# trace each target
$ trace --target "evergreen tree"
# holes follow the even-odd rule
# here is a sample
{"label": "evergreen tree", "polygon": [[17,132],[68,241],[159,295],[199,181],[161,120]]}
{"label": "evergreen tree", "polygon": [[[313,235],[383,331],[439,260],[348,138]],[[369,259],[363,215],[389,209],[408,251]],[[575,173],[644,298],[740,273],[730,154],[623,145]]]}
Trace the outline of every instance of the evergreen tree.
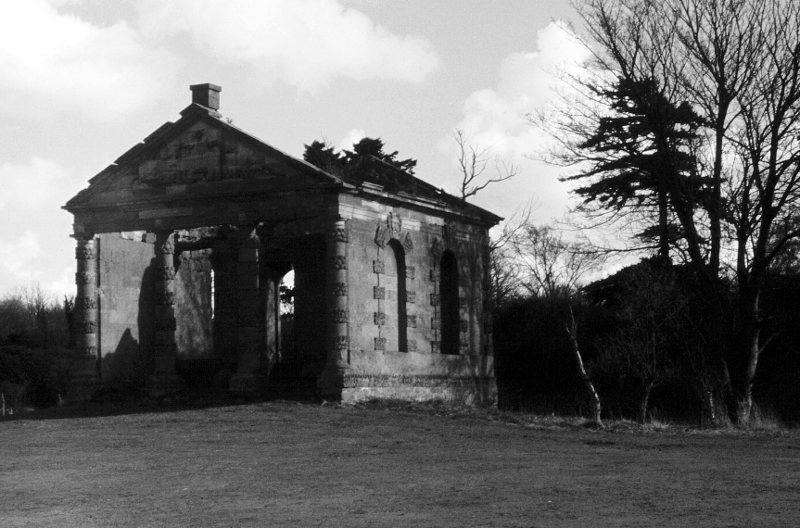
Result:
{"label": "evergreen tree", "polygon": [[693,146],[698,139],[697,129],[702,125],[702,120],[687,103],[673,104],[660,90],[657,82],[651,78],[642,79],[622,78],[610,89],[601,92],[609,102],[613,115],[601,118],[594,132],[578,146],[591,153],[588,157],[591,161],[590,168],[566,180],[592,181],[574,191],[588,204],[595,202],[600,208],[613,210],[618,213],[625,209],[646,210],[645,218],[653,218],[657,223],[647,225],[638,236],[645,240],[657,240],[658,255],[668,261],[670,247],[683,238],[680,223],[671,218],[671,213],[690,215],[695,207],[704,203],[705,183],[694,171],[696,164]]}
{"label": "evergreen tree", "polygon": [[417,161],[410,158],[403,160],[397,158],[399,152],[385,153],[384,144],[380,138],[364,138],[353,145],[353,151],[344,150],[337,153],[330,144],[316,140],[309,145],[305,145],[304,160],[331,174],[347,179],[354,177],[362,179],[368,175],[382,172],[381,165],[385,163],[413,176]]}

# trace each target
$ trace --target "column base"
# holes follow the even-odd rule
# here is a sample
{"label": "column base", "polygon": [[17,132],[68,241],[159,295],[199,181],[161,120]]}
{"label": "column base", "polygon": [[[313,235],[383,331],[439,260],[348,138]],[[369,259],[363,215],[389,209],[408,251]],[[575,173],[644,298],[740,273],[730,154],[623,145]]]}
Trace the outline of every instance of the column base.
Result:
{"label": "column base", "polygon": [[345,373],[348,369],[335,366],[328,365],[319,376],[317,384],[322,397],[337,400],[341,400],[343,391],[345,387]]}
{"label": "column base", "polygon": [[230,378],[229,385],[229,392],[235,395],[249,398],[262,396],[265,391],[267,380],[265,376],[253,373],[236,373]]}
{"label": "column base", "polygon": [[100,387],[100,381],[97,370],[97,359],[92,356],[73,360],[72,367],[73,371],[68,388],[66,399],[73,402],[86,401],[90,400],[92,396]]}
{"label": "column base", "polygon": [[147,390],[149,397],[156,398],[172,395],[182,391],[185,387],[185,383],[182,377],[175,373],[158,373],[150,376],[147,383]]}

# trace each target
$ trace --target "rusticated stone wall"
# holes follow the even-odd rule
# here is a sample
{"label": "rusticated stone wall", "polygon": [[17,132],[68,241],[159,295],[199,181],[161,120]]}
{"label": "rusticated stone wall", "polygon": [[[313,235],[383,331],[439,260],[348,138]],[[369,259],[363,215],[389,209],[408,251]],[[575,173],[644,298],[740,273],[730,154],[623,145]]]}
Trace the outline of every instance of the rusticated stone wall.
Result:
{"label": "rusticated stone wall", "polygon": [[[349,240],[347,271],[349,278],[349,369],[345,372],[343,400],[359,400],[374,397],[393,397],[407,399],[451,399],[484,404],[492,403],[496,396],[491,349],[491,327],[487,323],[489,318],[487,233],[485,229],[425,214],[409,208],[382,205],[353,197],[340,208],[347,221]],[[451,318],[443,313],[443,307],[451,309]],[[451,346],[441,347],[450,335]],[[442,270],[443,260],[451,269]],[[447,279],[453,282],[448,292]]]}
{"label": "rusticated stone wall", "polygon": [[[321,394],[346,400],[386,397],[409,399],[449,399],[482,404],[494,402],[495,394],[488,302],[486,232],[481,228],[436,217],[405,207],[384,205],[348,195],[337,206],[338,214],[287,232],[263,222],[259,227],[211,229],[200,246],[179,242],[177,231],[133,232],[98,235],[93,251],[79,250],[94,258],[98,276],[96,324],[87,311],[85,328],[94,330],[102,361],[103,382],[145,384],[165,393],[181,386],[175,370],[176,360],[212,360],[231,372],[231,391],[257,394],[266,383],[270,368],[276,360],[294,365],[299,376],[318,376]],[[289,266],[295,269],[294,349],[277,351],[278,334],[268,320],[279,277]]]}
{"label": "rusticated stone wall", "polygon": [[[260,393],[278,361],[286,378],[302,378],[302,384],[327,397],[355,400],[376,397],[415,399],[445,398],[484,404],[494,401],[488,273],[488,227],[497,217],[441,194],[409,176],[390,171],[379,180],[391,185],[391,193],[377,182],[347,182],[291,158],[219,120],[217,112],[195,105],[182,112],[181,123],[166,124],[95,177],[89,187],[66,205],[75,215],[78,346],[84,355],[83,372],[89,385],[99,357],[101,382],[145,384],[153,394],[170,394],[184,386],[177,367],[209,360],[229,390],[243,394]],[[278,287],[281,275],[294,268],[295,298],[291,346],[282,350]]]}

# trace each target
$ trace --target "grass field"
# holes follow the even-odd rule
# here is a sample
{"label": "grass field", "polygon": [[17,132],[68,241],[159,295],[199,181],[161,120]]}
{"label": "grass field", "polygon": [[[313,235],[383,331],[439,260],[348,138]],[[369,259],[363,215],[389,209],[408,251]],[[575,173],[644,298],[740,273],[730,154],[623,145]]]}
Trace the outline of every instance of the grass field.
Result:
{"label": "grass field", "polygon": [[75,409],[66,408],[0,422],[0,526],[4,527],[349,527],[492,527],[633,526],[800,527],[800,433],[793,431],[700,431],[669,427],[656,430],[620,422],[600,432],[585,428],[579,421],[424,405],[378,404],[343,406],[272,402],[187,409],[167,404],[144,406],[101,404]]}

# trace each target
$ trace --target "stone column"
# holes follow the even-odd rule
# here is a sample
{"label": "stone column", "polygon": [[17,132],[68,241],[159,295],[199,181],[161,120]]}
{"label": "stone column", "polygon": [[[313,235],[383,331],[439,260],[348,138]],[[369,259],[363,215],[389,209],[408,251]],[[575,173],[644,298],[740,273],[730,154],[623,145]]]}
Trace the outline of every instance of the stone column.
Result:
{"label": "stone column", "polygon": [[175,295],[175,284],[176,270],[174,266],[174,258],[175,248],[174,235],[172,231],[156,231],[154,272],[155,282],[154,287],[155,291],[153,356],[154,362],[154,371],[148,381],[148,390],[152,396],[163,396],[180,391],[184,386],[183,380],[177,373],[175,369],[177,350],[176,338]]}
{"label": "stone column", "polygon": [[264,293],[264,322],[265,334],[264,338],[266,354],[266,359],[270,367],[280,361],[281,325],[280,282],[285,273],[281,270],[277,270],[273,268],[268,268],[264,276],[265,282],[262,286]]}
{"label": "stone column", "polygon": [[256,396],[262,393],[265,388],[265,380],[263,360],[264,339],[262,333],[264,326],[260,287],[259,256],[261,243],[254,230],[242,230],[243,237],[239,239],[237,272],[238,278],[238,364],[236,373],[231,378],[229,390],[233,393],[245,396]]}
{"label": "stone column", "polygon": [[76,350],[75,369],[70,385],[68,399],[77,401],[89,399],[93,391],[97,389],[100,382],[98,324],[99,317],[98,310],[97,281],[97,252],[96,241],[93,235],[76,237],[77,243],[76,251],[77,269],[76,277],[77,295],[75,301]]}
{"label": "stone column", "polygon": [[348,320],[349,316],[348,299],[349,290],[347,268],[347,255],[348,233],[345,219],[337,218],[326,237],[326,313],[327,317],[326,328],[326,366],[318,381],[321,392],[324,396],[340,398],[344,387],[344,375],[349,366],[349,329]]}

